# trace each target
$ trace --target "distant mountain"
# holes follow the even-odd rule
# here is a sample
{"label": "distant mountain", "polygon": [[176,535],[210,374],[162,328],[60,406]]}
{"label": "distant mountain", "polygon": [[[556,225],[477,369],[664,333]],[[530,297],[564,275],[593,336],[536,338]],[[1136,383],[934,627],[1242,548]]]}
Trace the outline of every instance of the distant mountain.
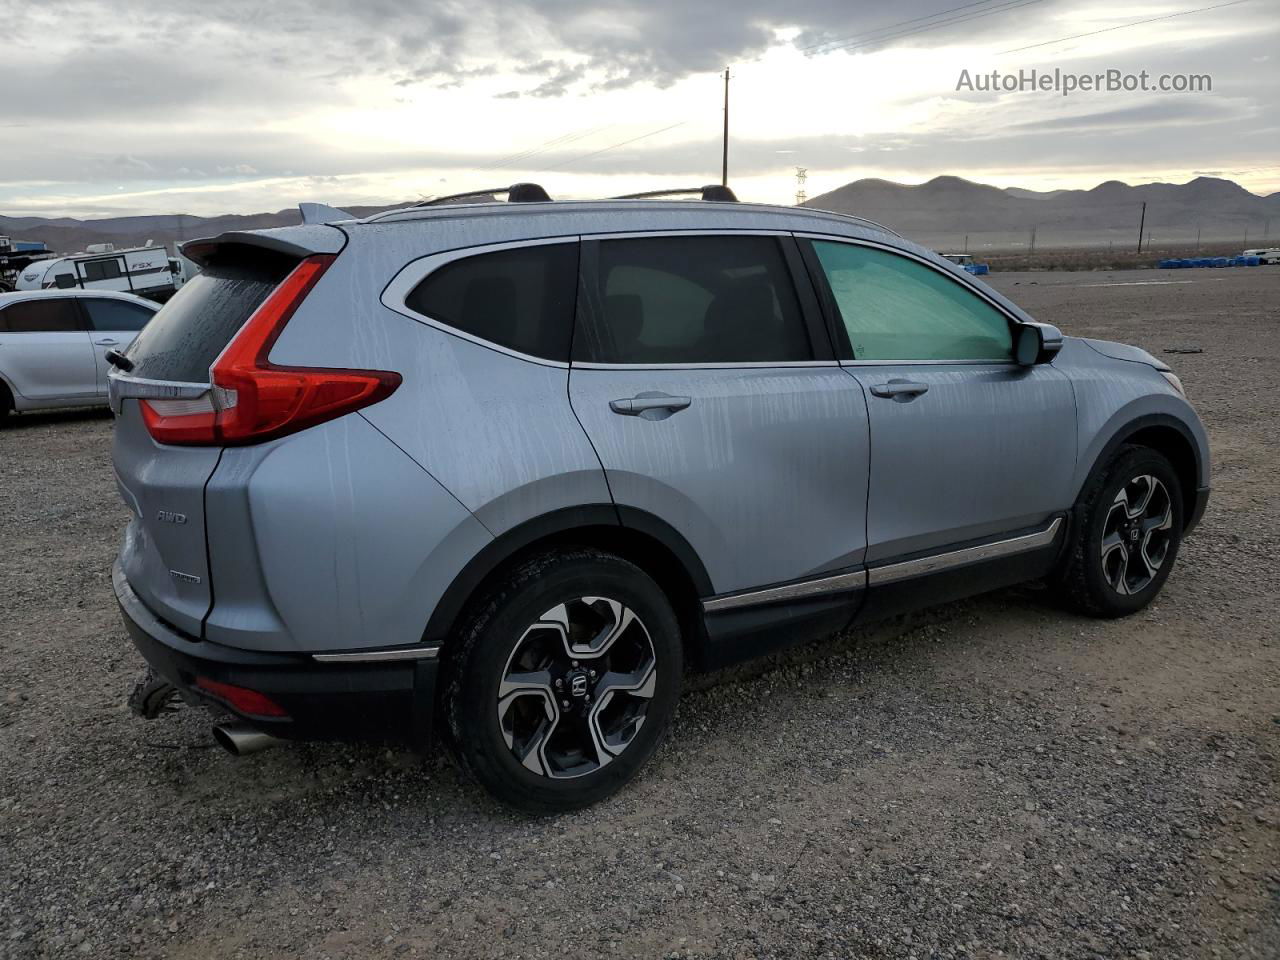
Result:
{"label": "distant mountain", "polygon": [[1134,186],[1110,180],[1091,189],[1040,192],[1016,188],[1003,189],[943,175],[920,185],[905,185],[879,179],[858,180],[809,200],[806,206],[852,214],[879,222],[905,235],[937,247],[961,247],[967,235],[971,249],[1005,249],[1029,246],[1033,229],[1037,247],[1100,246],[1135,243],[1144,200],[1147,204],[1145,230],[1156,243],[1195,243],[1199,231],[1201,241],[1245,242],[1246,233],[1250,245],[1280,244],[1280,194],[1258,196],[1229,180],[1201,176],[1185,184],[1153,183]]}
{"label": "distant mountain", "polygon": [[[10,217],[0,215],[0,234],[14,239],[43,241],[53,250],[63,253],[82,251],[89,243],[112,242],[118,248],[143,245],[149,242],[168,245],[171,250],[175,243],[200,237],[207,237],[231,230],[251,230],[299,224],[299,211],[295,208],[274,213],[204,217],[185,215],[156,215],[80,220],[72,218]],[[408,204],[398,204],[387,207],[352,206],[345,209],[359,218]]]}
{"label": "distant mountain", "polygon": [[[939,249],[962,249],[967,239],[971,251],[1023,249],[1030,244],[1033,229],[1037,247],[1123,247],[1136,241],[1142,201],[1147,203],[1145,230],[1156,244],[1195,243],[1198,231],[1203,242],[1237,242],[1251,246],[1280,245],[1280,193],[1260,197],[1229,180],[1201,176],[1185,184],[1151,183],[1135,186],[1111,180],[1087,190],[1034,191],[1015,187],[1003,189],[953,176],[940,176],[920,185],[905,185],[881,179],[861,179],[809,200],[806,206],[858,215],[884,224],[907,236]],[[297,209],[268,213],[206,217],[166,215],[90,219],[0,216],[0,234],[23,240],[42,240],[57,252],[76,252],[90,243],[109,241],[120,247],[153,243],[162,245],[225,232],[285,226],[300,222]],[[346,207],[352,214],[362,217],[406,204],[383,207]]]}

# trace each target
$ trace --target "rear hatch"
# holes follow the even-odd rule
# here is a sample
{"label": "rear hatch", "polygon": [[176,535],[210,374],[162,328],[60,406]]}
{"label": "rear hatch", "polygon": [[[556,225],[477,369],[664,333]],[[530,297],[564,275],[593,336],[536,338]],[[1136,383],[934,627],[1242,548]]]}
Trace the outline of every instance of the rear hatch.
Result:
{"label": "rear hatch", "polygon": [[134,591],[155,614],[189,635],[200,637],[213,600],[213,586],[210,582],[204,504],[204,490],[218,463],[224,447],[213,443],[186,445],[157,442],[146,419],[162,408],[171,419],[196,418],[210,407],[210,368],[249,318],[299,262],[300,257],[238,241],[208,247],[203,271],[186,283],[160,310],[129,347],[110,377],[111,408],[117,413],[113,450],[115,472],[122,498],[132,513],[119,557],[123,571]]}

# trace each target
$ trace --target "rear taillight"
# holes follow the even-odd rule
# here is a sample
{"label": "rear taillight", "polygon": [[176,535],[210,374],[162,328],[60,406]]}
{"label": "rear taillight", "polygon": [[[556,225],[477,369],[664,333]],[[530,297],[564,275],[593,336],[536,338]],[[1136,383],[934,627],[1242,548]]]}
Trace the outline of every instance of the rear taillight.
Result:
{"label": "rear taillight", "polygon": [[335,257],[319,254],[302,260],[262,303],[219,356],[210,371],[211,392],[197,400],[142,400],[142,414],[149,433],[160,443],[183,445],[243,445],[274,439],[363,408],[389,396],[402,381],[398,373],[381,371],[281,366],[270,363],[267,356],[291,317]]}

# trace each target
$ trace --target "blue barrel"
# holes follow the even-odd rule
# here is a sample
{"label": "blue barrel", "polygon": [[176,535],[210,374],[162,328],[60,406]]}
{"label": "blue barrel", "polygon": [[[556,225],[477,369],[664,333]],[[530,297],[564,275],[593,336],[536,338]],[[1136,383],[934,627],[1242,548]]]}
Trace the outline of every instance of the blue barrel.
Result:
{"label": "blue barrel", "polygon": [[1242,258],[1246,261],[1246,266],[1258,266],[1261,262],[1261,257],[1254,255],[1253,255]]}
{"label": "blue barrel", "polygon": [[1212,259],[1212,267],[1224,267],[1228,266],[1228,258],[1224,257],[1217,257]]}
{"label": "blue barrel", "polygon": [[989,274],[990,270],[989,265],[985,263],[973,264],[973,273],[980,276]]}

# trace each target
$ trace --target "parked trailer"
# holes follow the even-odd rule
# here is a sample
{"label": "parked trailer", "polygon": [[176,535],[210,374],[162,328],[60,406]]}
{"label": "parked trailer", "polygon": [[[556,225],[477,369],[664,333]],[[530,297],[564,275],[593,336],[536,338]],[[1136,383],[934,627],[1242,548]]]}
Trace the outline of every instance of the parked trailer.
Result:
{"label": "parked trailer", "polygon": [[73,288],[127,292],[161,302],[169,298],[182,283],[185,278],[180,266],[175,264],[164,246],[151,246],[117,250],[100,248],[110,246],[96,243],[98,250],[31,264],[20,273],[16,286],[16,290],[31,290],[52,288],[65,289]]}

